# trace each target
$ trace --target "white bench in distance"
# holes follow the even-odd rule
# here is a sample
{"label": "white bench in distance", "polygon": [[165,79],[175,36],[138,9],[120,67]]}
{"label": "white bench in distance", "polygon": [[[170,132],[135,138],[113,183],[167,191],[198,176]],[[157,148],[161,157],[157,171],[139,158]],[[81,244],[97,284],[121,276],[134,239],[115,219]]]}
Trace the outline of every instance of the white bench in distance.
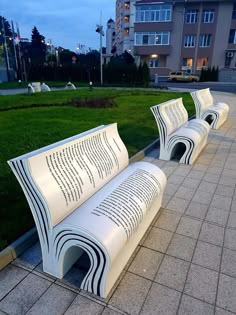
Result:
{"label": "white bench in distance", "polygon": [[76,88],[74,84],[70,82],[68,82],[65,87],[65,89],[71,90],[75,90]]}
{"label": "white bench in distance", "polygon": [[217,129],[226,121],[228,114],[229,110],[229,106],[225,103],[222,102],[214,103],[214,101],[209,88],[205,88],[207,89],[203,89],[195,91],[190,93],[193,99],[195,105],[196,111],[196,117],[200,119],[203,119],[209,123],[212,129]]}
{"label": "white bench in distance", "polygon": [[102,297],[106,297],[152,221],[161,207],[162,198],[166,183],[166,176],[156,165],[146,162],[136,162],[129,165],[128,152],[118,133],[116,124],[104,125],[8,161],[26,196],[34,218],[40,241],[43,260],[43,270],[48,273],[58,278],[62,278],[80,256],[86,252],[90,261],[87,272],[81,284],[80,288]]}
{"label": "white bench in distance", "polygon": [[35,92],[36,93],[41,92],[41,86],[40,82],[32,82],[32,87],[34,88]]}
{"label": "white bench in distance", "polygon": [[41,91],[43,92],[47,92],[51,91],[50,87],[46,84],[43,82],[41,85]]}
{"label": "white bench in distance", "polygon": [[208,123],[201,119],[193,119],[188,122],[188,114],[182,102],[182,98],[177,98],[151,107],[151,110],[154,116],[159,129],[160,145],[160,159],[169,161],[177,156],[180,163],[188,164],[192,164],[200,153],[206,144],[210,128]]}

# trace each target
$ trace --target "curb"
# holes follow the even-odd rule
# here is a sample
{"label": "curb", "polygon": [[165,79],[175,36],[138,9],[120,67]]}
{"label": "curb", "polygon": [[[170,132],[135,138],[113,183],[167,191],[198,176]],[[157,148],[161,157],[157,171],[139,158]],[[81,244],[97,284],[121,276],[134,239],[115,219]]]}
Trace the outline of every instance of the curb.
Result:
{"label": "curb", "polygon": [[[34,227],[29,231],[22,236],[17,240],[0,252],[0,270],[1,270],[9,264],[25,251],[38,241],[38,235],[36,227]],[[142,150],[140,151],[129,159],[129,162],[132,163],[142,160],[146,155],[156,147],[159,145],[159,138],[153,142]]]}

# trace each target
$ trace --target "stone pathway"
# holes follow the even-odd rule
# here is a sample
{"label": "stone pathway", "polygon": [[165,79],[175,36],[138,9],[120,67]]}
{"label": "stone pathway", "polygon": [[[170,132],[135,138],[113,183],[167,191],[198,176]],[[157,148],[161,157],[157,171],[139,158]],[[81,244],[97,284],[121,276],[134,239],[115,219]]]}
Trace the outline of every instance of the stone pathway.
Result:
{"label": "stone pathway", "polygon": [[13,315],[27,314],[54,315],[62,314],[69,315],[75,314],[93,315],[97,314],[108,315],[128,314],[137,315],[161,314],[166,315],[178,314],[195,315],[228,315],[236,314],[236,149],[236,95],[214,92],[215,99],[224,101],[230,105],[230,112],[228,121],[217,131],[210,131],[208,144],[193,166],[181,165],[175,162],[165,162],[157,159],[158,151],[154,150],[144,159],[159,166],[168,177],[168,182],[163,200],[162,208],[158,217],[152,224],[121,275],[117,285],[106,300],[97,297],[80,290],[78,286],[83,275],[76,264],[63,279],[59,280],[43,273],[42,268],[40,248],[38,243],[31,248],[0,272],[0,315],[6,314]]}

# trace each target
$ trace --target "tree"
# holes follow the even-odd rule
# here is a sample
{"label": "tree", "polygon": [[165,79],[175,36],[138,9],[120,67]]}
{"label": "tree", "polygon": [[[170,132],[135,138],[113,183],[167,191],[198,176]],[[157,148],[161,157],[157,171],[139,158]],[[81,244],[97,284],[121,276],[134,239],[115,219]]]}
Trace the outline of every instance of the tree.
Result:
{"label": "tree", "polygon": [[32,31],[31,40],[30,51],[30,55],[31,63],[37,65],[44,64],[46,56],[46,50],[45,37],[41,35],[36,27],[34,27]]}
{"label": "tree", "polygon": [[[1,63],[4,63],[4,61],[6,58],[6,52],[8,55],[10,66],[13,66],[14,64],[14,60],[13,35],[10,24],[3,16],[0,16],[0,55]],[[6,48],[5,45],[5,41],[6,43]],[[7,53],[6,51],[7,48]]]}

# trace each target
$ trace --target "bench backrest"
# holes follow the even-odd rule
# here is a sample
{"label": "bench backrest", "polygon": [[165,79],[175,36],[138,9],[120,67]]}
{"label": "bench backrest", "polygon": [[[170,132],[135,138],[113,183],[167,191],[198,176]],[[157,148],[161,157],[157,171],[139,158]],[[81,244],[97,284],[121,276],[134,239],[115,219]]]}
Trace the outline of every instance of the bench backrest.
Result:
{"label": "bench backrest", "polygon": [[161,144],[165,145],[168,139],[168,136],[188,121],[188,114],[183,104],[182,99],[183,98],[178,98],[180,99],[174,99],[151,107],[151,110],[156,120],[159,130]]}
{"label": "bench backrest", "polygon": [[190,93],[193,99],[195,106],[197,119],[201,117],[201,113],[208,108],[208,107],[213,105],[213,98],[210,92],[210,89],[208,88],[204,89],[203,89],[196,91]]}
{"label": "bench backrest", "polygon": [[[24,155],[9,161],[8,162],[19,181],[26,195],[36,222],[41,227],[47,225],[51,228],[60,222],[121,171],[128,165],[128,152],[118,133],[117,124],[112,124],[107,126],[100,126],[89,131],[48,146]],[[28,188],[33,186],[33,189]]]}

